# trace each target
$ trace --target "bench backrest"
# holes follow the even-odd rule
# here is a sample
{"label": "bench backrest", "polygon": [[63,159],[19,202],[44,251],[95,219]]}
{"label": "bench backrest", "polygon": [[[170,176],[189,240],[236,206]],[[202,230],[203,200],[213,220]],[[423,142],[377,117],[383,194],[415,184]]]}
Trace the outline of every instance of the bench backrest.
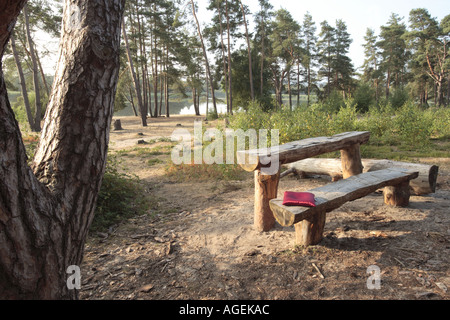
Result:
{"label": "bench backrest", "polygon": [[326,153],[345,149],[356,144],[360,145],[367,142],[370,137],[370,132],[359,132],[355,131],[338,134],[330,137],[316,137],[292,142],[269,148],[237,151],[237,159],[240,166],[247,171],[251,172],[267,165],[274,161],[279,161],[280,165],[297,161]]}

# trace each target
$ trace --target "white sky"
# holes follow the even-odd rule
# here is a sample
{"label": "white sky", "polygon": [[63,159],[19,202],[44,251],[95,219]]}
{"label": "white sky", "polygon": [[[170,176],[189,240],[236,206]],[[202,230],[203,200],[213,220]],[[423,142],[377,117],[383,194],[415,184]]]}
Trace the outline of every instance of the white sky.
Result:
{"label": "white sky", "polygon": [[[349,54],[356,68],[360,67],[363,63],[364,59],[364,54],[362,46],[364,42],[364,36],[368,27],[373,28],[378,35],[381,26],[386,25],[392,13],[399,14],[400,17],[404,17],[404,22],[409,25],[408,19],[411,9],[422,8],[426,8],[432,17],[436,17],[439,21],[444,17],[450,13],[450,0],[375,0],[371,1],[353,0],[284,0],[282,1],[270,0],[275,10],[283,8],[289,11],[295,20],[302,24],[304,15],[308,10],[316,24],[318,34],[320,31],[320,23],[326,19],[330,25],[334,26],[337,19],[342,19],[347,25],[348,30],[353,40]],[[209,0],[197,0],[199,7],[199,18],[206,22],[208,21],[208,11],[204,9]],[[242,0],[244,4],[249,6],[252,13],[256,13],[259,9],[258,0]]]}

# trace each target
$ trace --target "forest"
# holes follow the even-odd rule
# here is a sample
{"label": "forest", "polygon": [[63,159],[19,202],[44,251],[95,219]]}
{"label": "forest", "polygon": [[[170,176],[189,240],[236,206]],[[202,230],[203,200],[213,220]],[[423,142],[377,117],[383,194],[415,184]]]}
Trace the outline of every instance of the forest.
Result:
{"label": "forest", "polygon": [[[275,9],[273,1],[259,0],[252,12],[244,0],[209,0],[207,9],[211,19],[202,24],[196,0],[65,0],[19,0],[0,3],[0,299],[293,299],[448,299],[448,231],[450,135],[450,13],[440,21],[423,8],[412,9],[406,18],[393,13],[378,30],[367,28],[364,40],[364,64],[355,66],[349,54],[352,38],[343,19],[318,21],[307,11],[299,21],[286,8]],[[191,128],[194,121],[223,132],[227,129],[278,129],[280,144],[356,131],[371,139],[355,143],[358,157],[413,162],[440,169],[435,190],[430,194],[411,195],[411,204],[405,208],[380,206],[379,192],[371,192],[366,198],[349,203],[331,214],[320,245],[313,247],[292,245],[292,230],[277,225],[271,233],[253,229],[257,174],[248,174],[237,164],[174,164],[170,157],[175,145],[171,135],[176,128]],[[278,171],[275,192],[316,187],[330,182],[323,177],[285,174],[282,181]],[[381,289],[375,292],[366,286],[367,273],[374,265],[383,271]],[[69,270],[81,270],[82,276],[75,291],[68,281]],[[194,115],[180,116],[180,109],[193,105]],[[123,130],[112,128],[112,120],[122,120]],[[338,149],[321,156],[338,158]],[[49,61],[57,61],[53,72],[48,70]],[[200,148],[209,148],[214,141],[208,140]],[[59,43],[59,50],[53,49],[52,43]],[[206,103],[206,113],[199,110]]]}
{"label": "forest", "polygon": [[[422,107],[434,106],[439,107],[448,106],[450,97],[449,50],[450,15],[439,21],[423,8],[412,10],[407,18],[394,13],[379,31],[368,28],[364,40],[365,60],[363,66],[354,66],[348,54],[353,37],[348,33],[346,22],[341,19],[317,23],[309,13],[305,13],[302,21],[296,21],[286,9],[275,10],[270,1],[259,1],[259,10],[251,13],[243,1],[209,1],[208,10],[211,14],[211,22],[201,26],[196,14],[197,9],[194,1],[151,1],[131,0],[126,3],[122,33],[121,56],[121,68],[115,105],[115,111],[128,107],[146,125],[146,117],[171,116],[171,103],[189,100],[198,115],[200,100],[209,102],[208,112],[218,115],[216,103],[226,104],[226,113],[231,115],[234,111],[247,110],[250,105],[257,104],[262,111],[276,110],[286,105],[290,110],[298,106],[308,107],[316,101],[331,106],[329,112],[338,111],[347,99],[352,99],[358,112],[365,113],[371,108],[389,105],[396,109],[410,101]],[[28,123],[33,131],[39,131],[39,122],[45,111],[53,76],[45,73],[41,61],[48,52],[38,52],[34,42],[40,40],[43,34],[55,38],[59,37],[62,10],[61,3],[41,0],[28,2],[28,8],[19,17],[15,33],[5,55],[5,74],[16,112],[21,120]]]}

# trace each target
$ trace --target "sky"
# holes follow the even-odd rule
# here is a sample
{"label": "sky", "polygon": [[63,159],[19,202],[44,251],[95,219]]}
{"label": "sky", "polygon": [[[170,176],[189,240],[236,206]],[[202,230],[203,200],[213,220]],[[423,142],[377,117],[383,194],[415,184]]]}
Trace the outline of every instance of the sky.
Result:
{"label": "sky", "polygon": [[[356,69],[364,63],[364,50],[362,46],[364,43],[364,38],[367,28],[373,28],[378,35],[382,25],[386,25],[392,13],[395,13],[404,18],[404,22],[408,25],[408,20],[410,9],[422,8],[426,8],[432,16],[440,20],[450,13],[450,0],[375,0],[371,1],[363,0],[284,0],[282,1],[270,0],[275,10],[282,8],[288,10],[294,18],[301,24],[305,13],[309,12],[316,24],[317,30],[317,35],[320,31],[320,23],[326,19],[330,25],[334,26],[337,19],[342,19],[347,25],[347,30],[353,40],[350,50],[349,55]],[[205,9],[209,0],[197,0],[199,7],[199,21],[208,22],[209,12]],[[259,9],[258,0],[241,0],[244,4],[249,6],[252,13],[256,13]]]}

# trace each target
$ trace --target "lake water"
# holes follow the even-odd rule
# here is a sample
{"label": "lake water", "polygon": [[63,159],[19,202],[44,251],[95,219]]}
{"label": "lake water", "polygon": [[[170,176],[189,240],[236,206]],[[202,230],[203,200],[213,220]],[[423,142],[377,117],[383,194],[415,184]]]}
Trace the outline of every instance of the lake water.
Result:
{"label": "lake water", "polygon": [[[185,107],[180,110],[179,114],[182,115],[195,115],[195,111],[194,106],[193,104],[188,107]],[[226,104],[224,104],[216,103],[217,110],[219,114],[221,113],[225,113],[227,112],[227,108]],[[202,115],[206,115],[206,110],[207,106],[206,101],[205,103],[201,103],[199,106],[200,114]],[[209,104],[208,102],[208,109],[211,110],[213,109],[213,105],[211,101]]]}

